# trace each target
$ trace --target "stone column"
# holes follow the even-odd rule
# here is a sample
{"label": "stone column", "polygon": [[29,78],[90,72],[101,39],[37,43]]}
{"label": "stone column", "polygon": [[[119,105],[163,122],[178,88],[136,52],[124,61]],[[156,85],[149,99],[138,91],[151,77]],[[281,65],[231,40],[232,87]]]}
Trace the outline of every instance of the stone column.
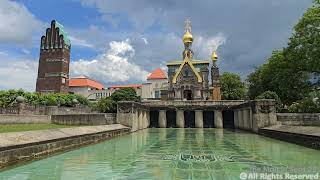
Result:
{"label": "stone column", "polygon": [[243,128],[247,130],[249,129],[249,109],[244,109],[243,112]]}
{"label": "stone column", "polygon": [[234,114],[234,125],[235,129],[238,129],[239,127],[239,123],[238,114],[238,110],[233,110]]}
{"label": "stone column", "polygon": [[160,110],[159,113],[159,127],[162,128],[166,128],[167,123],[166,114],[166,110]]}
{"label": "stone column", "polygon": [[223,128],[223,122],[222,111],[220,110],[215,110],[214,113],[214,122],[215,128]]}
{"label": "stone column", "polygon": [[148,109],[146,112],[147,123],[147,127],[145,128],[149,128],[150,124],[150,112]]}
{"label": "stone column", "polygon": [[138,115],[138,130],[142,129],[143,119],[143,115],[141,110],[139,110]]}
{"label": "stone column", "polygon": [[243,111],[244,110],[240,109],[238,111],[238,121],[239,125],[238,123],[239,129],[243,129]]}
{"label": "stone column", "polygon": [[145,109],[143,112],[143,129],[149,128],[148,127],[147,116],[147,112]]}
{"label": "stone column", "polygon": [[185,123],[184,116],[184,111],[182,110],[177,110],[176,115],[176,123],[178,128],[184,128]]}
{"label": "stone column", "polygon": [[201,110],[196,110],[195,113],[195,127],[198,128],[203,128],[203,111]]}

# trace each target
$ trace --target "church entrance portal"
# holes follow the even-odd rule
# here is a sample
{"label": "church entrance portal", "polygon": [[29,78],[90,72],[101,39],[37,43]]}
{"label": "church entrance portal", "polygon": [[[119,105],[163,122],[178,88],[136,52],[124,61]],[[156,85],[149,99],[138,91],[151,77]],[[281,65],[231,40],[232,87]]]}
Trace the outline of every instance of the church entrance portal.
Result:
{"label": "church entrance portal", "polygon": [[184,90],[184,94],[183,92],[184,96],[184,99],[191,100],[192,100],[192,91],[190,90]]}

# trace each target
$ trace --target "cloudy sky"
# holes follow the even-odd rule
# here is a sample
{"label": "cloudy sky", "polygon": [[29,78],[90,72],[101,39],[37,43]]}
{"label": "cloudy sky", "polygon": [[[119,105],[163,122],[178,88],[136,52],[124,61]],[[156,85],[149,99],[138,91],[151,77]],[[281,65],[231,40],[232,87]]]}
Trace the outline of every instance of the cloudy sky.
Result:
{"label": "cloudy sky", "polygon": [[158,67],[164,68],[167,61],[181,59],[183,47],[181,38],[184,30],[184,19],[190,18],[192,25],[192,31],[194,38],[193,48],[196,59],[209,59],[212,48],[218,45],[219,65],[222,72],[229,71],[240,74],[243,79],[270,56],[272,50],[285,46],[292,32],[293,27],[306,9],[312,5],[312,0],[160,0],[31,0],[20,0],[14,1],[0,0],[0,89],[21,88],[34,92],[35,86],[39,53],[40,38],[44,33],[53,18],[63,24],[70,37],[72,46],[71,61],[71,76],[86,75],[99,81],[107,86],[113,84],[141,83],[152,70]]}

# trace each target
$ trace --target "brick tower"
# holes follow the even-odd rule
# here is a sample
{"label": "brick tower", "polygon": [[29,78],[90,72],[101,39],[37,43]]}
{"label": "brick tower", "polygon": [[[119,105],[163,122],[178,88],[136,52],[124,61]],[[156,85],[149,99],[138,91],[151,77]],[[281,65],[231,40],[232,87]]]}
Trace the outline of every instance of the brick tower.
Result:
{"label": "brick tower", "polygon": [[70,52],[71,44],[67,34],[64,30],[64,27],[56,21],[54,19],[51,23],[51,27],[46,29],[46,35],[41,37],[40,54],[38,70],[38,75],[36,85],[36,92],[45,93],[68,93],[69,89],[69,74],[70,56]]}

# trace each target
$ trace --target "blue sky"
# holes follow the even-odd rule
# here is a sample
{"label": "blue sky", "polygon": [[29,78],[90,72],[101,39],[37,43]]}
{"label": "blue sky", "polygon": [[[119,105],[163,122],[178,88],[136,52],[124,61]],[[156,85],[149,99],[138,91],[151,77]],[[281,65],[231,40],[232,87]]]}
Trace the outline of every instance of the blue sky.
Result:
{"label": "blue sky", "polygon": [[23,88],[34,92],[39,54],[39,41],[53,18],[63,24],[71,39],[72,46],[71,57],[71,76],[86,75],[101,82],[107,86],[113,84],[141,83],[152,70],[158,67],[164,68],[167,61],[180,59],[183,48],[182,40],[184,21],[187,17],[191,19],[194,38],[193,48],[196,59],[209,59],[212,49],[218,45],[219,65],[222,72],[229,71],[240,74],[243,79],[258,66],[264,62],[269,57],[273,50],[281,48],[285,46],[292,32],[293,27],[306,9],[312,5],[312,0],[179,0],[173,1],[165,0],[161,1],[155,0],[61,0],[20,0],[14,1],[0,0],[0,89]]}

